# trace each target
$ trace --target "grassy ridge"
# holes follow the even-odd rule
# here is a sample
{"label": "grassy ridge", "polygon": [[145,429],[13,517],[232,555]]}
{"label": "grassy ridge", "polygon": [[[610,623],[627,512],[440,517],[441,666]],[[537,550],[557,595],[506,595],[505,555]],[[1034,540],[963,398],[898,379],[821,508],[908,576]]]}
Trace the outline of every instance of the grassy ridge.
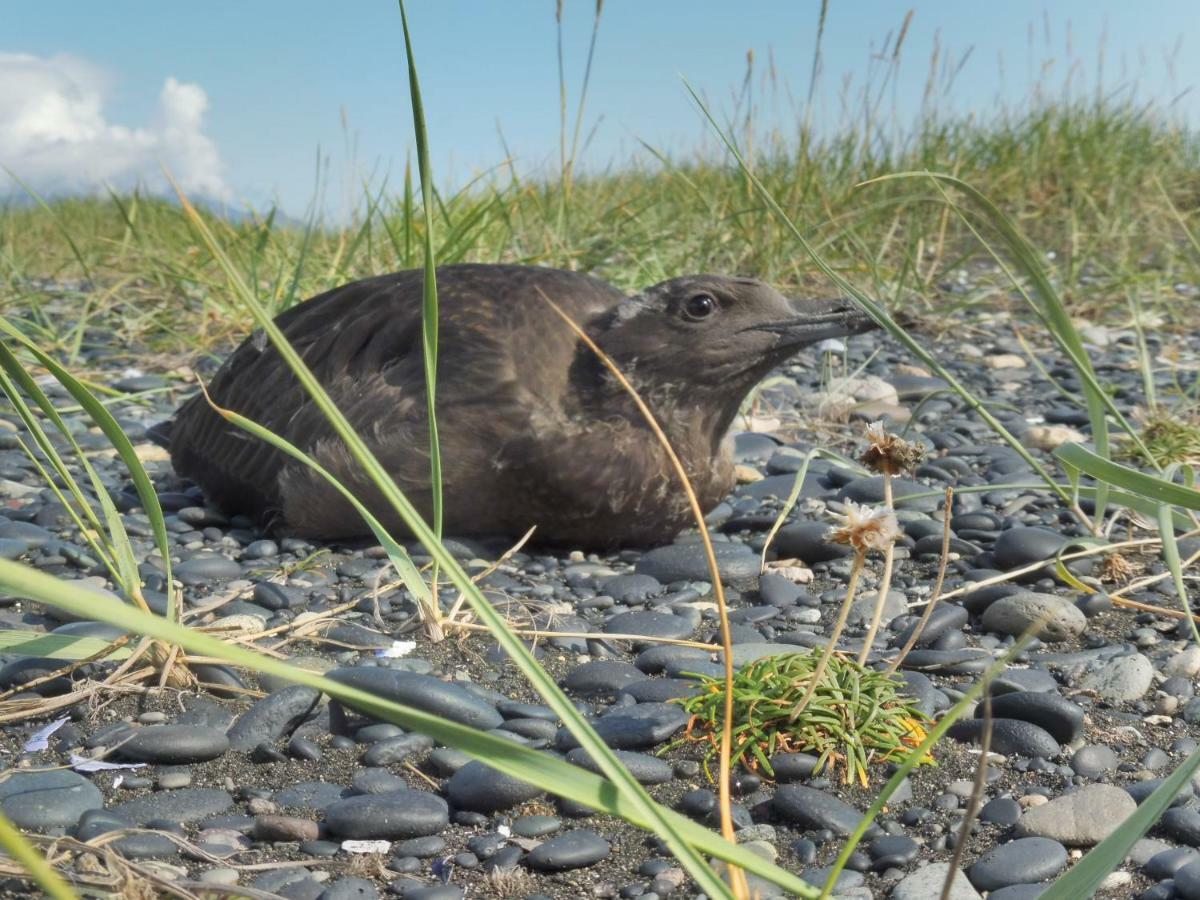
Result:
{"label": "grassy ridge", "polygon": [[[965,261],[979,258],[978,244],[932,186],[916,182],[859,183],[889,172],[926,169],[954,174],[976,187],[1015,220],[1034,245],[1049,252],[1063,299],[1072,314],[1127,316],[1130,296],[1171,322],[1187,326],[1192,304],[1173,303],[1172,284],[1200,282],[1200,253],[1186,235],[1200,231],[1200,136],[1143,107],[1114,103],[1047,104],[989,121],[931,116],[905,140],[875,140],[864,128],[821,143],[781,134],[755,138],[752,170],[834,267],[894,308],[942,310],[996,297],[989,275],[973,276],[969,294],[948,290]],[[693,270],[754,273],[785,288],[822,289],[785,228],[766,211],[736,167],[712,150],[673,160],[652,150],[640,161],[606,174],[526,181],[512,168],[497,169],[457,193],[435,196],[433,226],[438,261],[515,261],[594,271],[627,289]],[[224,277],[174,204],[133,194],[0,207],[0,298],[8,309],[41,308],[36,279],[92,277],[104,291],[92,296],[87,315],[117,310],[128,333],[177,349],[218,345],[248,328],[245,312],[224,291]],[[349,225],[298,224],[272,211],[234,223],[212,216],[210,222],[242,273],[275,309],[356,277],[422,264],[425,214],[408,177],[403,184],[365,185],[360,210]],[[738,139],[749,145],[750,126]]]}

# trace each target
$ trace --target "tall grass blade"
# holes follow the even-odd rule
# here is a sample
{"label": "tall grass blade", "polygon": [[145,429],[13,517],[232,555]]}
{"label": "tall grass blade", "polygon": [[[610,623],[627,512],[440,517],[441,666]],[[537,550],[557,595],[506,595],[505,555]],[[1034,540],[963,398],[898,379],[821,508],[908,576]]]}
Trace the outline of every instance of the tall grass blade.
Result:
{"label": "tall grass blade", "polygon": [[[126,468],[153,533],[154,540],[162,561],[164,578],[167,584],[171,584],[171,563],[170,544],[163,511],[153,484],[127,435],[108,409],[84,384],[5,319],[0,316],[0,330],[16,341],[20,342],[55,378],[68,392],[108,439]],[[111,536],[114,541],[128,549],[129,541],[114,508],[112,512],[118,531]],[[179,603],[174,591],[169,590],[167,616],[177,621],[179,614]],[[131,589],[139,589],[138,579],[134,577]],[[81,452],[81,458],[85,465],[89,465]],[[108,499],[106,490],[102,495],[103,500]]]}
{"label": "tall grass blade", "polygon": [[[429,156],[428,134],[411,36],[404,1],[399,0],[405,46],[408,63],[408,71],[424,220],[424,264],[422,326],[424,367],[428,412],[433,519],[432,526],[435,536],[441,538],[443,521],[442,468],[436,414],[436,397],[439,318],[433,231],[433,187]],[[435,567],[434,580],[436,594],[437,571]]]}
{"label": "tall grass blade", "polygon": [[1101,456],[1076,443],[1062,444],[1053,454],[1067,467],[1094,477],[1098,480],[1160,503],[1170,504],[1193,510],[1200,510],[1200,491],[1171,482],[1161,477],[1144,473]]}

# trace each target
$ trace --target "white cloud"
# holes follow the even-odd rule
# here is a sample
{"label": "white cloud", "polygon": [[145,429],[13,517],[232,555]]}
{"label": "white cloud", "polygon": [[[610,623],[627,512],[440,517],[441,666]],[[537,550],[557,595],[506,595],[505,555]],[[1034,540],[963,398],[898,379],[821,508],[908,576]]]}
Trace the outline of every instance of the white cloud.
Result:
{"label": "white cloud", "polygon": [[[63,54],[50,57],[0,52],[0,164],[42,193],[53,196],[100,191],[106,184],[120,190],[140,185],[157,192],[168,188],[160,166],[165,165],[187,194],[225,202],[233,196],[223,177],[220,156],[215,143],[203,131],[203,118],[209,104],[203,88],[167,77],[160,94],[157,109],[149,124],[134,128],[108,122],[104,108],[111,80],[107,72],[84,59]],[[0,189],[16,186],[0,171]]]}

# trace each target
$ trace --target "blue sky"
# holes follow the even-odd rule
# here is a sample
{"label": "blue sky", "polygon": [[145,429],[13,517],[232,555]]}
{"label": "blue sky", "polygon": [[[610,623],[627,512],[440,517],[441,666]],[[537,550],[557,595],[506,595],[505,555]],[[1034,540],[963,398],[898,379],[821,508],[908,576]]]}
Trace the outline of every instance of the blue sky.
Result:
{"label": "blue sky", "polygon": [[[101,3],[8,1],[0,47],[0,162],[48,194],[95,190],[99,183],[157,182],[158,162],[164,160],[192,192],[260,206],[276,200],[292,215],[302,214],[312,193],[318,147],[329,160],[328,206],[332,215],[345,212],[346,186],[370,171],[400,173],[413,140],[398,8],[385,0],[336,4],[311,0],[210,0],[202,4],[117,0]],[[1140,97],[1166,108],[1177,94],[1200,83],[1200,18],[1193,0],[1142,3],[1064,0],[1049,4],[1009,0],[987,3],[937,1],[917,4],[902,53],[899,77],[885,104],[904,120],[917,112],[936,40],[950,59],[971,52],[945,106],[988,114],[1000,100],[1019,104],[1035,79],[1060,88],[1069,70],[1074,84],[1095,87],[1102,43],[1106,89],[1136,87]],[[682,75],[726,111],[745,74],[747,50],[755,53],[758,91],[769,59],[798,108],[807,95],[819,5],[817,1],[607,0],[602,19],[583,131],[596,131],[584,162],[592,169],[645,156],[640,139],[678,157],[692,153],[705,138],[705,130],[681,83]],[[559,120],[554,0],[412,0],[409,11],[429,119],[435,174],[440,184],[459,184],[504,158],[498,127],[523,172],[534,174],[558,163]],[[872,77],[872,55],[902,23],[909,4],[832,0],[814,120],[829,128],[837,119],[846,77],[853,92]],[[565,0],[566,68],[573,112],[591,30],[594,3]],[[795,114],[783,89],[773,103],[762,94],[764,116],[791,123]],[[1200,120],[1200,99],[1193,91],[1173,107],[1192,124]]]}

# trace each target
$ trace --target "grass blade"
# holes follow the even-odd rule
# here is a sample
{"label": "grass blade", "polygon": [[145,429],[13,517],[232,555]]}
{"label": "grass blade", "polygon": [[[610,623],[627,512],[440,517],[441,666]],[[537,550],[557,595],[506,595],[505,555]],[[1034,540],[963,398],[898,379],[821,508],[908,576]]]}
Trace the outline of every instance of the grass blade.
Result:
{"label": "grass blade", "polygon": [[1147,474],[1103,457],[1076,443],[1066,443],[1054,451],[1055,455],[1064,465],[1091,476],[1102,482],[1113,485],[1154,501],[1200,511],[1200,491],[1170,482],[1159,476]]}

